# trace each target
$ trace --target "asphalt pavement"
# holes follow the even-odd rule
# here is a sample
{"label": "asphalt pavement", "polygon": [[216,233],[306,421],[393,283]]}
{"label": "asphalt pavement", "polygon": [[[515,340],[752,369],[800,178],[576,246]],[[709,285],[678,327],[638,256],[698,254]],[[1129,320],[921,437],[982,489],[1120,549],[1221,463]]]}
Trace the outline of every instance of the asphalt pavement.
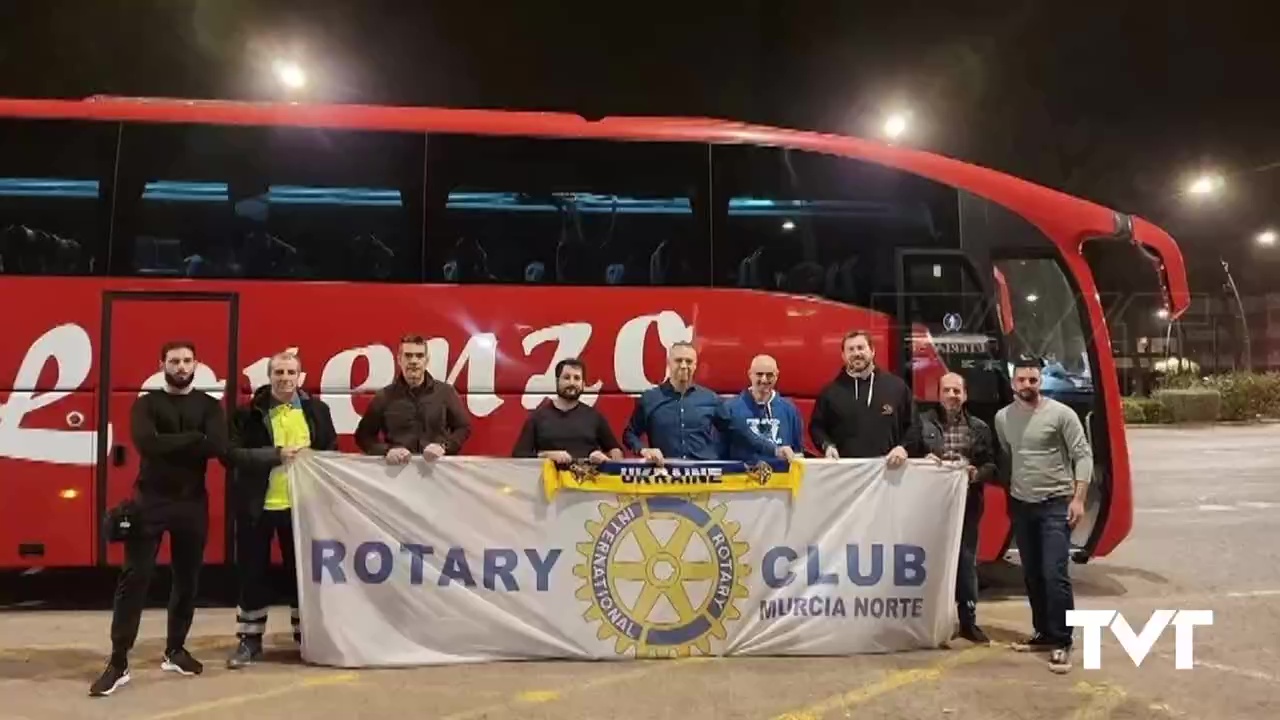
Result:
{"label": "asphalt pavement", "polygon": [[[1220,427],[1190,429],[1134,428],[1129,431],[1138,510],[1132,535],[1111,557],[1072,567],[1079,609],[1119,609],[1138,632],[1155,609],[1213,609],[1214,625],[1196,628],[1193,670],[1174,669],[1174,631],[1165,632],[1141,667],[1136,667],[1112,637],[1103,635],[1101,670],[1084,670],[1078,636],[1074,671],[1062,677],[1049,672],[1042,657],[1015,653],[1006,644],[1030,629],[1016,565],[990,566],[979,617],[998,644],[979,648],[958,640],[951,649],[846,658],[701,658],[661,661],[510,663],[397,670],[341,670],[303,666],[289,646],[287,613],[274,612],[272,661],[241,673],[223,669],[222,660],[232,647],[233,611],[224,608],[199,610],[190,648],[208,667],[201,678],[176,678],[158,670],[164,623],[164,609],[148,610],[134,661],[134,682],[109,699],[87,698],[87,687],[105,664],[109,614],[101,609],[63,609],[76,603],[44,601],[15,586],[6,591],[11,606],[0,614],[0,720],[94,718],[248,718],[270,720],[296,714],[310,719],[408,717],[447,720],[567,718],[746,718],[803,720],[856,717],[980,719],[1031,718],[1206,718],[1226,720],[1280,717],[1280,426]],[[101,598],[100,580],[86,580],[70,595]],[[36,579],[5,577],[5,583],[34,583]]]}

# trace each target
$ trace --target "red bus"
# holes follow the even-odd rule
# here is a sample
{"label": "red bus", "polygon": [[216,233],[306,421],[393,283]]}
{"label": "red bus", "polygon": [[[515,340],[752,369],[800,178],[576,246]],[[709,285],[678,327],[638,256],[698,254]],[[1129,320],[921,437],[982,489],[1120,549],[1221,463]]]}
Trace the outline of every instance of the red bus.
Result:
{"label": "red bus", "polygon": [[[161,383],[158,349],[166,338],[193,339],[203,365],[196,381],[231,407],[265,381],[266,358],[282,348],[298,348],[308,388],[330,403],[345,448],[372,391],[394,377],[394,339],[411,330],[430,337],[430,370],[456,384],[476,422],[464,453],[508,455],[525,414],[555,389],[550,368],[567,355],[585,357],[597,404],[620,431],[635,394],[662,380],[664,346],[692,336],[702,349],[698,380],[724,395],[741,392],[751,356],[767,351],[780,361],[780,388],[808,415],[819,389],[838,372],[840,338],[853,327],[874,332],[880,364],[906,377],[920,403],[932,402],[943,367],[967,376],[971,408],[986,419],[1010,400],[1009,359],[1029,350],[1051,358],[1046,390],[1079,410],[1098,458],[1088,517],[1074,533],[1078,561],[1108,554],[1131,528],[1133,499],[1117,379],[1102,307],[1081,247],[1090,239],[1136,244],[1151,258],[1175,318],[1189,303],[1183,260],[1171,237],[1148,222],[999,173],[932,154],[856,139],[704,119],[610,118],[594,122],[569,114],[96,97],[82,101],[0,99],[0,486],[0,569],[118,565],[121,550],[100,540],[102,513],[131,491],[138,463],[129,438],[129,407],[141,390]],[[212,527],[206,562],[226,563],[232,538],[223,470],[215,465],[210,476]],[[1003,490],[992,487],[982,528],[981,559],[998,559],[1011,544]]]}

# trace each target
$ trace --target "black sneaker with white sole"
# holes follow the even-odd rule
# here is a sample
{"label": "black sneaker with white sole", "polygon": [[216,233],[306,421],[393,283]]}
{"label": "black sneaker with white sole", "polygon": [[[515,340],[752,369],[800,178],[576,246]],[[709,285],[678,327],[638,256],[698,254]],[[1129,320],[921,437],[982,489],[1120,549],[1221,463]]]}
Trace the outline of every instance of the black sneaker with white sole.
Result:
{"label": "black sneaker with white sole", "polygon": [[127,665],[120,665],[110,661],[102,674],[90,687],[89,694],[93,697],[102,697],[109,696],[121,687],[129,683],[130,679],[130,673]]}
{"label": "black sneaker with white sole", "polygon": [[203,665],[191,656],[185,647],[165,652],[161,666],[162,670],[166,671],[177,672],[183,675],[200,675],[203,671]]}
{"label": "black sneaker with white sole", "polygon": [[1038,634],[1026,640],[1012,643],[1011,648],[1017,652],[1050,652],[1059,647],[1059,644],[1041,635]]}

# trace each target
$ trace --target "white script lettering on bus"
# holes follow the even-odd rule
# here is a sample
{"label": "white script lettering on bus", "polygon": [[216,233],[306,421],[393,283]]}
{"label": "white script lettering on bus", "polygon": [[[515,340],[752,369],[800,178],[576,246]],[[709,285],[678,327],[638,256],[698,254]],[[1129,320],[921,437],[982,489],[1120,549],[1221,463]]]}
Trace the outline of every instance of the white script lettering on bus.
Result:
{"label": "white script lettering on bus", "polygon": [[1192,669],[1194,662],[1194,627],[1198,625],[1213,625],[1213,610],[1167,610],[1161,609],[1154,612],[1140,633],[1135,633],[1123,615],[1115,610],[1067,610],[1066,615],[1066,625],[1083,628],[1083,665],[1085,669],[1101,669],[1101,641],[1103,628],[1110,627],[1112,633],[1132,660],[1136,667],[1140,667],[1152,648],[1169,624],[1173,624],[1175,628],[1175,669]]}
{"label": "white script lettering on bus", "polygon": [[[30,345],[16,373],[8,398],[0,406],[0,458],[73,465],[93,465],[97,459],[98,431],[21,426],[26,415],[57,403],[81,388],[88,378],[96,353],[88,331],[76,323],[65,323],[48,330]],[[471,415],[487,418],[506,402],[495,393],[499,358],[528,357],[547,344],[555,344],[545,370],[528,376],[520,402],[524,410],[530,410],[555,393],[554,367],[561,360],[585,355],[594,330],[590,323],[574,322],[533,329],[523,337],[521,349],[499,348],[495,332],[472,332],[449,361],[457,344],[444,337],[428,338],[430,373],[452,384],[465,372],[465,386],[459,389]],[[345,348],[325,360],[321,374],[320,397],[331,406],[336,431],[344,436],[353,433],[361,417],[354,408],[354,395],[373,392],[395,380],[395,358],[391,348],[380,343]],[[644,348],[655,338],[665,350],[678,341],[692,341],[693,330],[676,311],[663,311],[631,318],[621,325],[613,341],[613,367],[615,386],[628,394],[642,391],[664,380],[645,375]],[[226,378],[202,360],[197,366],[193,386],[221,400]],[[253,388],[267,384],[268,353],[240,371]],[[163,372],[156,372],[135,385],[142,391],[163,387]],[[595,404],[603,380],[586,387],[581,402]],[[51,387],[39,382],[42,371],[51,361],[57,376]],[[364,380],[353,384],[354,367],[362,357],[367,368]],[[111,443],[112,425],[106,422],[107,443]],[[294,346],[287,351],[305,354],[307,349]]]}

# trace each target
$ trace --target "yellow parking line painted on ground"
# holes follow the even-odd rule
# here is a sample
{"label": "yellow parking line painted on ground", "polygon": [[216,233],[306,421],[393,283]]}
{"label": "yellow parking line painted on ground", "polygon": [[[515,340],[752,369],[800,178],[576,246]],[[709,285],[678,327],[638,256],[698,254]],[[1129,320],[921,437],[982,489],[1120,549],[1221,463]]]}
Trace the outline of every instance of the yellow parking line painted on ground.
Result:
{"label": "yellow parking line painted on ground", "polygon": [[998,648],[994,646],[978,646],[954,653],[939,662],[927,667],[892,672],[877,681],[800,709],[778,715],[773,720],[817,720],[835,709],[847,709],[906,686],[922,682],[938,680],[947,670],[960,665],[976,662],[997,652]]}
{"label": "yellow parking line painted on ground", "polygon": [[1071,720],[1105,720],[1127,698],[1127,692],[1117,685],[1106,682],[1096,684],[1085,681],[1079,681],[1075,686],[1076,692],[1084,694],[1088,696],[1084,704],[1078,708],[1069,716]]}
{"label": "yellow parking line painted on ground", "polygon": [[561,692],[554,690],[531,690],[519,694],[516,698],[518,702],[534,704],[549,702],[559,699]]}
{"label": "yellow parking line painted on ground", "polygon": [[341,673],[323,675],[256,693],[229,696],[210,701],[197,703],[146,717],[140,720],[169,720],[176,718],[185,717],[208,711],[220,711],[233,706],[279,696],[323,686],[355,682],[358,677],[358,673]]}
{"label": "yellow parking line painted on ground", "polygon": [[470,720],[487,716],[505,710],[516,710],[523,705],[546,703],[562,699],[566,695],[584,692],[636,679],[668,668],[712,661],[713,658],[700,656],[680,659],[647,661],[642,667],[614,674],[603,676],[557,689],[543,689],[524,691],[505,701],[460,711],[456,713],[444,716],[438,720]]}

